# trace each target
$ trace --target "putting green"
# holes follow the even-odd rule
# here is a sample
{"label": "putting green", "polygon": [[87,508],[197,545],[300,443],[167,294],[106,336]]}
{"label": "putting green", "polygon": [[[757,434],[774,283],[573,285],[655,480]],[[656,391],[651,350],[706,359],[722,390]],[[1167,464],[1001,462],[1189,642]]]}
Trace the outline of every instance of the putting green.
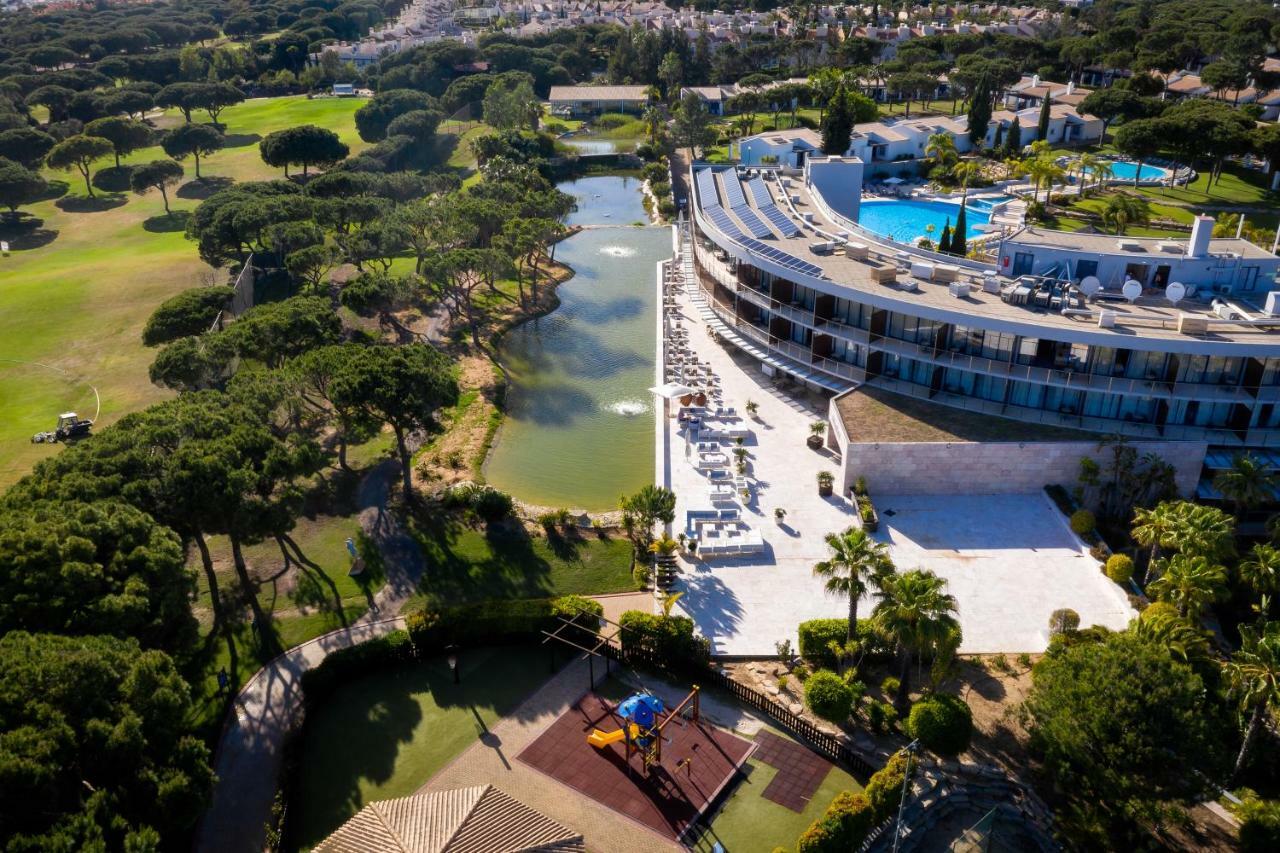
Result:
{"label": "putting green", "polygon": [[[41,220],[42,235],[22,237],[0,227],[0,238],[14,244],[10,255],[0,258],[0,488],[12,483],[57,448],[29,443],[32,433],[52,429],[60,412],[72,410],[89,417],[94,412],[93,385],[101,392],[101,426],[168,395],[150,383],[146,372],[155,352],[142,346],[139,333],[157,304],[183,289],[225,278],[199,260],[194,244],[183,237],[181,214],[167,219],[158,191],[144,195],[96,193],[104,200],[85,211],[85,186],[78,173],[48,173],[47,178],[65,182],[69,190],[61,199],[44,201],[23,209]],[[256,142],[271,131],[308,123],[333,129],[354,151],[364,146],[355,131],[353,114],[363,100],[290,98],[254,99],[222,113],[231,146],[203,161],[202,175],[242,181],[278,177],[282,173],[263,164]],[[198,203],[188,184],[168,194],[174,212],[194,210]],[[140,163],[165,157],[159,146],[129,155],[125,163]],[[157,120],[161,126],[175,125],[182,117],[168,114]],[[189,179],[195,175],[190,159],[184,163]]]}

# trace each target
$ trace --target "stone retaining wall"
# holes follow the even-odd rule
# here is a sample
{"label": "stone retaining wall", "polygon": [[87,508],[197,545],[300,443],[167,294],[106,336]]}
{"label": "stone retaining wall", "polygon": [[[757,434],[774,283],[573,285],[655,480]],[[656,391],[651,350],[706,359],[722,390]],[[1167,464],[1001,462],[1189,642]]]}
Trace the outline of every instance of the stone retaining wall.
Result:
{"label": "stone retaining wall", "polygon": [[[1047,484],[1073,485],[1078,480],[1080,459],[1087,456],[1105,465],[1105,453],[1093,442],[984,443],[956,442],[918,443],[845,443],[841,430],[834,434],[842,456],[843,478],[841,494],[845,494],[859,476],[864,477],[872,494],[1009,494],[1038,492]],[[1202,442],[1170,441],[1134,441],[1129,444],[1141,454],[1155,453],[1175,467],[1178,493],[1186,495],[1194,493],[1208,445]]]}

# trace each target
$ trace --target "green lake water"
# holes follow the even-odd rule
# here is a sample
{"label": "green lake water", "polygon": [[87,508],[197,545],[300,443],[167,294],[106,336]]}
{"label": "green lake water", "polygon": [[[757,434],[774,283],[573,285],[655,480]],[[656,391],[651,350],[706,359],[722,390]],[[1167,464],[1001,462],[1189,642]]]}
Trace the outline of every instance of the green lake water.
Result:
{"label": "green lake water", "polygon": [[602,175],[564,183],[559,188],[578,197],[580,207],[568,220],[570,224],[620,226],[588,228],[556,246],[556,259],[574,268],[575,276],[559,287],[560,307],[507,333],[500,354],[512,377],[505,419],[485,470],[489,483],[529,503],[600,511],[616,508],[618,497],[654,481],[654,412],[652,395],[646,390],[654,384],[656,301],[656,263],[671,256],[671,235],[666,227],[632,227],[625,224],[645,220],[638,179]]}

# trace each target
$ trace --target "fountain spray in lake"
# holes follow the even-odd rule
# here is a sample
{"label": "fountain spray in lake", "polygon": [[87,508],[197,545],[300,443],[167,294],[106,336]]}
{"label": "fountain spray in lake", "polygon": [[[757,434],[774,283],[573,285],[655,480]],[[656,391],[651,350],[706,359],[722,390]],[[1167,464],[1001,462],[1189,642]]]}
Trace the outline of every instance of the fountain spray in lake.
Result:
{"label": "fountain spray in lake", "polygon": [[613,257],[624,258],[635,257],[637,253],[636,249],[630,246],[612,245],[608,245],[600,249],[601,254]]}
{"label": "fountain spray in lake", "polygon": [[645,402],[638,400],[620,400],[608,406],[608,410],[625,417],[634,417],[647,413],[650,407]]}

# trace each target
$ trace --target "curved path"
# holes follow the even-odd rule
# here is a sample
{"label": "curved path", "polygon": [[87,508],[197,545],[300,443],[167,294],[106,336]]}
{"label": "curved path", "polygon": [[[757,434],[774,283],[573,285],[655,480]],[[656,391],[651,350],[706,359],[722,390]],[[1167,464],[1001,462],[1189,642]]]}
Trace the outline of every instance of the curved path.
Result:
{"label": "curved path", "polygon": [[386,510],[388,492],[398,480],[398,463],[390,458],[378,464],[361,482],[358,495],[359,518],[363,531],[379,546],[386,569],[386,583],[372,599],[370,610],[348,628],[335,630],[286,651],[259,670],[236,696],[213,758],[216,779],[212,802],[198,827],[196,851],[262,851],[279,773],[283,743],[288,733],[300,723],[302,706],[301,674],[319,665],[330,653],[405,627],[405,619],[396,615],[415,590],[426,564],[417,543],[401,529],[394,516]]}

